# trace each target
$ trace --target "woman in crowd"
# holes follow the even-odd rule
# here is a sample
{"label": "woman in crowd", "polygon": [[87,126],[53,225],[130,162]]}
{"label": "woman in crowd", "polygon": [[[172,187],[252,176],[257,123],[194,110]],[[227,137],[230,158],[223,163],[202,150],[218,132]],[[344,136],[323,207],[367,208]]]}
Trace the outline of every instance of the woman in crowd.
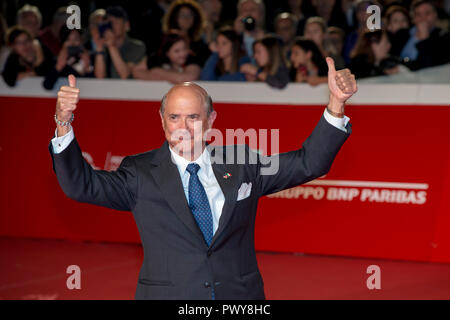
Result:
{"label": "woman in crowd", "polygon": [[248,63],[241,66],[240,71],[244,73],[248,81],[263,81],[267,83],[272,87],[278,88],[280,89],[285,87],[289,81],[289,72],[283,51],[282,50],[281,40],[277,37],[272,35],[267,35],[262,38],[254,42],[253,45],[254,58],[258,66],[258,67]]}
{"label": "woman in crowd", "polygon": [[14,26],[8,30],[7,37],[7,43],[11,50],[11,52],[6,62],[2,75],[8,86],[15,86],[17,81],[28,77],[45,75],[52,68],[52,62],[48,59],[45,58],[42,48],[37,40],[33,40],[32,36],[28,30],[19,26]]}
{"label": "woman in crowd", "polygon": [[393,5],[387,9],[384,16],[385,20],[387,34],[392,45],[391,52],[400,52],[403,47],[403,42],[399,41],[395,41],[396,36],[400,30],[407,30],[410,28],[411,24],[407,9],[401,6],[397,5]]}
{"label": "woman in crowd", "polygon": [[176,0],[171,5],[163,20],[163,32],[167,33],[172,30],[178,30],[186,36],[188,40],[188,46],[200,66],[203,66],[211,53],[207,45],[201,38],[206,22],[204,14],[200,5],[195,0]]}
{"label": "woman in crowd", "polygon": [[61,29],[59,38],[60,38],[63,45],[58,55],[56,64],[45,77],[43,85],[45,89],[52,90],[59,77],[66,77],[71,74],[77,77],[94,77],[93,66],[89,53],[82,45],[83,41],[81,31],[77,29],[69,30],[64,25]]}
{"label": "woman in crowd", "polygon": [[7,25],[5,20],[1,14],[0,15],[0,73],[2,73],[3,72],[6,61],[10,53],[10,50],[6,43],[6,39]]}
{"label": "woman in crowd", "polygon": [[362,34],[351,54],[351,61],[349,67],[353,74],[358,78],[372,77],[374,76],[395,74],[399,72],[399,60],[389,55],[389,53],[391,46],[386,31],[382,30],[378,30],[374,31],[367,31]]}
{"label": "woman in crowd", "polygon": [[327,41],[327,28],[325,20],[321,17],[315,16],[307,19],[305,26],[305,32],[304,34],[305,38],[311,40],[315,43],[324,58],[325,57],[330,56],[335,62],[336,69],[340,69],[345,68],[345,63],[343,58],[341,54],[337,48],[333,47],[332,42]]}
{"label": "woman in crowd", "polygon": [[326,51],[324,45],[325,36],[327,28],[326,23],[324,19],[316,16],[317,17],[312,17],[307,20],[305,24],[305,28],[304,35],[305,38],[313,41],[317,46],[321,52],[324,57],[326,55]]}
{"label": "woman in crowd", "polygon": [[327,77],[328,69],[326,61],[317,46],[314,42],[303,37],[297,37],[292,47],[290,60],[291,62],[291,80],[295,82],[306,82],[311,85],[317,85],[323,83],[327,83],[328,79]]}
{"label": "woman in crowd", "polygon": [[219,31],[215,42],[213,46],[213,52],[206,62],[201,74],[200,80],[238,81],[246,81],[245,75],[240,70],[240,68],[243,64],[251,62],[250,58],[244,54],[245,52],[242,47],[242,36],[237,33],[232,27],[224,27]]}
{"label": "woman in crowd", "polygon": [[201,69],[194,58],[190,53],[189,46],[189,41],[184,35],[177,31],[173,31],[164,35],[164,36],[158,53],[148,59],[144,59],[140,64],[133,67],[132,71],[134,79],[153,80],[164,80],[175,84],[190,81],[198,80],[200,75]]}
{"label": "woman in crowd", "polygon": [[361,35],[368,29],[367,24],[368,19],[371,15],[370,11],[367,13],[367,8],[372,5],[379,5],[376,1],[368,0],[357,0],[353,2],[354,13],[353,11],[353,24],[354,30],[347,34],[343,50],[343,56],[345,63],[349,64],[350,58],[350,54],[357,42]]}
{"label": "woman in crowd", "polygon": [[397,33],[398,30],[403,29],[409,29],[411,22],[408,13],[407,9],[401,6],[397,5],[393,5],[388,8],[385,13],[385,19],[386,27],[387,31],[393,34]]}

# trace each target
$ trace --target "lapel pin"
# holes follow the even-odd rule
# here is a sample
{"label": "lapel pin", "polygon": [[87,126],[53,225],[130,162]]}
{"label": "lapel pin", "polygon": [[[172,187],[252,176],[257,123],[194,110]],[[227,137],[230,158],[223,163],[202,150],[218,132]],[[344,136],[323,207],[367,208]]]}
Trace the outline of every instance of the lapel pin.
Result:
{"label": "lapel pin", "polygon": [[231,175],[231,174],[227,172],[228,173],[224,173],[226,174],[222,177],[226,179],[232,176]]}

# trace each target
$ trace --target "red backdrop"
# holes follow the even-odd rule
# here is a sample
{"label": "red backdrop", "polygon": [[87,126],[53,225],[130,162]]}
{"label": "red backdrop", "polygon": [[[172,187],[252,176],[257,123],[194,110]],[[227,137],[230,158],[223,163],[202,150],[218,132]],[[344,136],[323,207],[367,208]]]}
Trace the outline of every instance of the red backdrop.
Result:
{"label": "red backdrop", "polygon": [[[414,106],[366,105],[348,107],[347,112],[353,125],[353,133],[342,148],[328,174],[307,185],[260,199],[256,230],[256,249],[261,250],[427,261],[450,262],[450,125],[450,108],[446,106]],[[55,128],[53,118],[55,99],[39,98],[0,97],[0,236],[72,239],[99,241],[140,242],[132,214],[75,202],[65,197],[51,168],[51,159],[47,148]],[[75,134],[83,151],[89,154],[97,167],[110,169],[125,155],[143,152],[160,146],[164,139],[158,114],[159,102],[82,100],[79,105],[74,123]],[[280,129],[280,152],[297,149],[312,131],[324,110],[323,106],[227,104],[214,104],[219,115],[214,126],[219,129]]]}

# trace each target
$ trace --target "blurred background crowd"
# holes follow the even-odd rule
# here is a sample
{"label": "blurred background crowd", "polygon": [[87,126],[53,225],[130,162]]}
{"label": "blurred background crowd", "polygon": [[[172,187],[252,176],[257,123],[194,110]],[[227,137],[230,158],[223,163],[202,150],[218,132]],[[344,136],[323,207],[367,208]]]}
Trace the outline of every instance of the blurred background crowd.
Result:
{"label": "blurred background crowd", "polygon": [[[33,76],[43,76],[43,87],[52,90],[58,78],[72,74],[79,77],[161,80],[173,83],[198,80],[219,81],[262,81],[275,88],[283,88],[290,82],[303,82],[314,86],[327,81],[327,67],[325,56],[333,57],[337,69],[348,68],[359,78],[363,78],[402,73],[450,63],[450,1],[416,0],[373,1],[365,0],[280,0],[274,1],[252,0],[177,0],[120,1],[92,0],[70,1],[38,1],[2,0],[0,7],[0,71],[5,82],[10,86],[15,86],[18,80]],[[81,29],[68,30],[66,23],[69,16],[66,9],[73,3],[81,8]],[[367,13],[367,7],[377,5],[381,10],[381,29],[370,31],[366,22],[372,13]]]}

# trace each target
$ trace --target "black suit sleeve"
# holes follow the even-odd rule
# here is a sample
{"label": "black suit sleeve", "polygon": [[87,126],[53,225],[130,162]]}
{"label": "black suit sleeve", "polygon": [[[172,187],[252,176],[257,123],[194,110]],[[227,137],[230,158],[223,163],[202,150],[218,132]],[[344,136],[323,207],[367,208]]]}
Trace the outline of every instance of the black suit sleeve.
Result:
{"label": "black suit sleeve", "polygon": [[137,191],[137,181],[135,161],[133,157],[125,157],[117,171],[94,170],[84,159],[77,141],[76,137],[62,153],[54,154],[51,142],[49,148],[53,163],[53,169],[56,174],[59,184],[66,195],[70,198],[79,202],[84,202],[123,211],[130,211],[134,208]]}
{"label": "black suit sleeve", "polygon": [[328,123],[323,115],[311,135],[304,142],[301,149],[272,156],[260,156],[258,163],[257,180],[261,196],[273,193],[302,184],[315,179],[329,172],[333,161],[341,147],[351,133],[351,123],[346,124],[347,133],[341,130]]}

